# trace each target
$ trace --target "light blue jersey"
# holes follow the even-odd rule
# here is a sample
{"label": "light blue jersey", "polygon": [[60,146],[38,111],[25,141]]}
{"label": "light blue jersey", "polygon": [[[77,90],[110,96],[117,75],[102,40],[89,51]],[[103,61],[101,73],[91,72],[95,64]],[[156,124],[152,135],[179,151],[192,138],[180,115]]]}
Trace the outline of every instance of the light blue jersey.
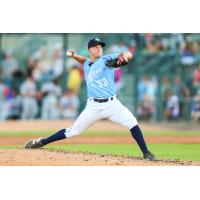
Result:
{"label": "light blue jersey", "polygon": [[108,98],[113,96],[116,95],[116,92],[114,80],[114,68],[109,68],[105,65],[105,61],[108,59],[112,58],[112,59],[116,58],[119,54],[120,53],[115,53],[111,54],[105,55],[96,60],[91,66],[89,66],[90,62],[89,58],[85,61],[84,66],[84,72],[87,85],[87,91],[88,97],[99,98]]}

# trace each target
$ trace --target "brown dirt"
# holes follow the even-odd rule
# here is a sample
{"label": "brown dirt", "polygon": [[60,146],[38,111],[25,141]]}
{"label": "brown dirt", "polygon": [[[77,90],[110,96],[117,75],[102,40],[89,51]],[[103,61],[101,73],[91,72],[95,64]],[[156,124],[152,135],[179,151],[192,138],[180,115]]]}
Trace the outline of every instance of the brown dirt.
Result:
{"label": "brown dirt", "polygon": [[[56,165],[59,166],[63,165],[66,166],[116,166],[120,165],[125,166],[146,166],[151,165],[155,166],[172,165],[200,165],[200,162],[182,161],[164,160],[157,162],[146,162],[141,159],[135,158],[115,156],[101,155],[92,154],[84,153],[78,153],[59,151],[43,149],[32,150],[18,149],[0,149],[0,165],[3,166],[52,166]],[[35,131],[54,131],[64,127],[68,127],[74,122],[70,121],[9,121],[5,122],[0,122],[0,131],[24,131],[28,130]],[[105,136],[99,137],[95,137],[93,136],[89,137],[83,135],[54,143],[57,144],[119,144],[129,144],[134,142],[131,136],[117,136],[109,137]],[[190,136],[192,137],[184,136],[152,136],[150,137],[145,137],[148,144],[149,143],[200,143],[200,136]],[[149,131],[158,130],[171,130],[176,128],[180,130],[198,130],[199,127],[195,126],[188,126],[188,124],[178,124],[177,126],[174,124],[170,125],[166,124],[159,125],[155,124],[142,124],[141,126],[143,130]],[[126,130],[125,128],[115,124],[109,122],[104,120],[92,126],[89,130],[114,131],[122,131]],[[10,137],[0,137],[0,145],[23,145],[27,140],[38,137],[37,136],[31,137]],[[191,129],[187,128],[190,127]]]}
{"label": "brown dirt", "polygon": [[61,166],[188,166],[193,165],[197,166],[200,165],[200,162],[183,161],[173,160],[162,160],[154,162],[145,161],[140,158],[128,157],[117,156],[103,155],[84,153],[76,152],[78,153],[71,152],[59,151],[43,149],[34,149],[30,150],[20,149],[0,149],[0,165],[3,166]]}
{"label": "brown dirt", "polygon": [[[43,149],[26,150],[24,149],[0,149],[0,166],[60,166],[64,165],[65,166],[119,166],[117,165],[126,166],[163,166],[188,165],[200,165],[200,162],[180,161],[173,161],[168,160],[156,162],[146,162],[141,159],[135,158],[115,156],[102,155],[83,153],[79,153],[59,151]],[[68,140],[60,141],[53,144],[60,144],[106,144],[104,143],[111,144],[117,143],[124,144],[128,144],[133,142],[132,138],[127,136],[103,137],[84,137],[79,136],[77,137],[71,138]],[[150,143],[200,143],[200,137],[182,137],[146,137],[147,142]],[[0,137],[0,145],[23,145],[27,140],[32,139],[29,137]]]}
{"label": "brown dirt", "polygon": [[[110,137],[112,136],[95,137],[81,136],[77,136],[71,138],[54,143],[55,144],[130,144],[134,142],[134,141],[131,136],[116,136]],[[200,144],[200,136],[158,136],[149,136],[144,139],[149,143],[177,143],[196,144]],[[0,145],[6,145],[4,146],[11,145],[23,145],[26,141],[32,139],[37,138],[39,137],[35,136],[33,137],[0,137]]]}

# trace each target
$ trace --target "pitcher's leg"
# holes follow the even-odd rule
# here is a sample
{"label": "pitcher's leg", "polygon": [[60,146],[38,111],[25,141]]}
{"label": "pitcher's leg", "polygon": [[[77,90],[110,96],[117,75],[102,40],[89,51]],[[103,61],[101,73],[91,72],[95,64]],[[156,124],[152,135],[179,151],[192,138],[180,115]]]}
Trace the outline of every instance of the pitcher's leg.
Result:
{"label": "pitcher's leg", "polygon": [[146,154],[148,151],[143,135],[141,130],[139,126],[137,125],[132,128],[130,130],[132,136],[136,141],[138,145],[143,153],[144,154]]}
{"label": "pitcher's leg", "polygon": [[117,109],[115,108],[116,109],[116,113],[109,117],[109,121],[110,119],[111,121],[122,125],[128,127],[130,131],[132,136],[136,141],[140,148],[143,153],[144,154],[148,152],[148,150],[141,131],[138,125],[138,123],[136,119],[129,110],[120,103]]}
{"label": "pitcher's leg", "polygon": [[74,136],[79,134],[82,132],[98,120],[99,116],[97,112],[87,108],[83,110],[83,111],[75,122],[72,127],[64,129],[62,129],[54,134],[47,138],[42,139],[41,142],[41,143],[45,145],[53,142],[59,140]]}
{"label": "pitcher's leg", "polygon": [[128,109],[119,102],[114,105],[115,112],[108,118],[110,121],[120,124],[129,128],[130,131],[132,136],[135,140],[143,153],[145,160],[147,156],[149,160],[155,160],[155,159],[151,153],[149,151],[147,147],[141,130],[136,119]]}
{"label": "pitcher's leg", "polygon": [[107,112],[108,112],[108,119],[113,122],[116,123],[117,123],[130,129],[135,126],[138,125],[138,121],[137,120],[130,111],[117,100],[109,109]]}
{"label": "pitcher's leg", "polygon": [[65,130],[67,129],[62,129],[58,131],[52,135],[46,138],[43,138],[39,141],[44,145],[46,145],[53,142],[64,139],[66,138],[65,134]]}
{"label": "pitcher's leg", "polygon": [[71,137],[77,135],[81,133],[92,125],[96,122],[101,119],[100,111],[96,110],[93,110],[89,108],[86,108],[80,115],[73,125],[69,128],[67,128],[65,132],[66,138]]}
{"label": "pitcher's leg", "polygon": [[87,108],[85,108],[83,112],[80,115],[71,128],[63,129],[62,129],[50,136],[46,138],[41,138],[33,140],[28,141],[25,145],[25,148],[38,148],[53,142],[77,135],[79,134],[93,124],[100,119],[100,116],[99,111],[94,110]]}

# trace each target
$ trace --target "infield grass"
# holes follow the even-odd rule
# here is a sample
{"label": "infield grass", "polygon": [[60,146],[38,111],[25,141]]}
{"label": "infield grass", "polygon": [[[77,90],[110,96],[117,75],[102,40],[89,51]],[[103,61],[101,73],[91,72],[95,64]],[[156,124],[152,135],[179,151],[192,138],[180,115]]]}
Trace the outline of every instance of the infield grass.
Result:
{"label": "infield grass", "polygon": [[[68,145],[53,145],[47,146],[47,148],[52,149],[59,150],[74,151],[87,152],[101,154],[107,154],[124,156],[142,156],[141,152],[136,144],[72,144]],[[200,144],[148,144],[149,148],[156,156],[157,157],[161,159],[174,159],[183,160],[200,161]]]}

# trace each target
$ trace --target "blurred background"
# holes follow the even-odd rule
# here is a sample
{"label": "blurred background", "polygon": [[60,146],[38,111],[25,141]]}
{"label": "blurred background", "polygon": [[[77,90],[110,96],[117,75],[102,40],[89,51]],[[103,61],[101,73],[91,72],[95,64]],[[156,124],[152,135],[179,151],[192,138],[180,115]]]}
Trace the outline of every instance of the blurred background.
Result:
{"label": "blurred background", "polygon": [[108,33],[94,34],[74,34],[70,33],[68,34],[0,34],[0,121],[11,120],[24,120],[43,119],[47,120],[62,119],[75,119],[84,108],[87,99],[86,86],[84,78],[83,67],[72,59],[67,59],[64,52],[68,49],[74,49],[78,54],[89,56],[87,50],[87,44],[88,40],[94,37],[98,37],[106,42],[105,53],[119,52],[128,50],[135,54],[134,59],[127,67],[121,68],[115,70],[115,80],[117,91],[117,96],[121,101],[139,120],[149,122],[173,121],[178,122],[193,121],[196,123],[200,122],[200,34],[192,34],[172,33],[166,34],[140,33],[112,34]]}

